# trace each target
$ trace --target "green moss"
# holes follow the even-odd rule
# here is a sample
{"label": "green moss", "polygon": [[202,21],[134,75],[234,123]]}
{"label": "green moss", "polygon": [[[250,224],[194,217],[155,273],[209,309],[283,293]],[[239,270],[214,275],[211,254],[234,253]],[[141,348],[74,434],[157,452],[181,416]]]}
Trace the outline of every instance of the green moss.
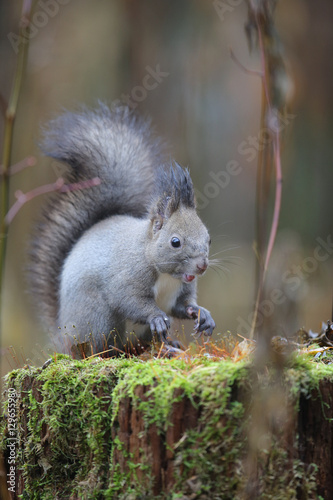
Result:
{"label": "green moss", "polygon": [[[33,498],[39,490],[44,489],[43,498],[53,498],[56,492],[64,497],[73,492],[80,494],[83,490],[93,497],[100,491],[108,473],[108,457],[110,453],[110,439],[106,434],[109,430],[111,418],[110,404],[112,392],[117,381],[120,361],[116,360],[105,363],[95,360],[85,362],[74,361],[67,357],[59,356],[45,369],[27,368],[10,373],[7,377],[8,384],[16,389],[21,398],[18,419],[23,419],[23,410],[27,411],[26,441],[20,441],[18,447],[20,454],[18,458],[25,480],[27,494]],[[34,389],[24,390],[24,386],[29,386],[33,379]]]}
{"label": "green moss", "polygon": [[[138,463],[127,453],[118,435],[112,440],[111,429],[115,427],[120,403],[123,398],[130,398],[132,406],[142,415],[146,431],[154,425],[163,442],[170,426],[171,413],[174,404],[186,398],[199,414],[196,426],[189,427],[172,450],[174,486],[171,493],[159,497],[172,499],[181,498],[185,495],[213,499],[242,499],[241,493],[247,483],[246,461],[248,430],[251,420],[252,395],[256,377],[250,365],[244,362],[212,361],[203,357],[189,361],[183,360],[97,359],[74,361],[66,356],[57,355],[46,369],[26,367],[9,373],[6,378],[7,387],[14,387],[19,397],[18,422],[24,432],[19,433],[17,464],[25,477],[25,498],[34,499],[68,498],[72,496],[85,499],[112,498],[158,498],[153,492],[150,457],[144,458]],[[257,460],[262,473],[258,485],[262,498],[280,498],[279,492],[284,491],[284,498],[296,498],[296,491],[302,490],[306,498],[315,498],[315,466],[307,466],[297,459],[288,458],[278,434],[270,434],[270,448],[261,450]],[[287,398],[296,405],[300,394],[310,393],[324,377],[333,380],[333,368],[329,365],[311,362],[299,357],[292,358],[282,377],[282,384],[287,391]],[[115,449],[121,452],[126,461],[126,470],[112,460]],[[263,386],[275,383],[278,375],[272,368],[263,379]],[[1,422],[2,448],[6,448],[6,419]],[[137,397],[137,386],[146,386],[145,398]],[[241,394],[251,395],[246,400]]]}
{"label": "green moss", "polygon": [[[241,379],[245,374],[245,363],[237,364],[229,361],[217,362],[205,362],[205,364],[191,365],[182,360],[155,360],[149,362],[133,364],[119,381],[113,395],[113,405],[114,415],[116,415],[120,398],[128,396],[133,399],[135,408],[141,410],[147,425],[155,423],[159,429],[165,431],[168,425],[168,416],[172,403],[177,401],[174,397],[175,389],[182,389],[187,397],[191,399],[195,406],[194,397],[199,395],[201,402],[205,399],[220,399],[220,404],[226,401],[228,396],[225,388],[219,389],[223,385],[223,381],[228,380],[229,387],[237,378]],[[148,401],[138,401],[135,395],[135,389],[140,384],[150,388],[147,393]],[[215,381],[215,389],[212,389],[212,381]]]}
{"label": "green moss", "polygon": [[[174,458],[175,466],[175,482],[174,491],[170,498],[177,498],[177,491],[180,497],[187,488],[186,479],[199,475],[201,481],[193,486],[198,494],[215,491],[233,491],[233,485],[226,478],[230,464],[236,461],[243,439],[235,439],[242,434],[243,404],[237,401],[230,402],[231,391],[236,382],[241,385],[248,370],[245,363],[236,364],[231,361],[195,363],[190,365],[182,360],[164,361],[160,360],[138,365],[134,365],[119,382],[114,392],[114,418],[116,417],[120,398],[131,397],[134,407],[141,412],[147,429],[154,423],[163,439],[170,425],[170,410],[173,404],[185,397],[189,399],[194,407],[200,405],[200,416],[198,428],[188,430],[176,448]],[[149,489],[142,491],[142,487],[147,478],[140,484],[135,474],[127,476],[128,484],[141,489],[141,493],[156,498]],[[139,381],[140,385],[146,385],[149,389],[144,400],[138,398],[135,391]],[[175,389],[183,390],[177,392],[175,397]]]}

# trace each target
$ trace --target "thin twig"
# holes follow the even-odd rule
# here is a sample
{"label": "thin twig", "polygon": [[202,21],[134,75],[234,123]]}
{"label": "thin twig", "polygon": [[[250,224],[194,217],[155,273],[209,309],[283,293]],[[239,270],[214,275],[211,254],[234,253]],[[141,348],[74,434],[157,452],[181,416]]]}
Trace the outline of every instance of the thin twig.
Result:
{"label": "thin twig", "polygon": [[[265,241],[265,215],[266,211],[264,210],[265,206],[264,185],[263,179],[265,170],[265,165],[267,165],[267,147],[265,148],[259,148],[258,155],[258,159],[256,179],[256,206],[255,204],[256,217],[256,286],[255,290],[258,290],[260,284],[263,266],[263,260]],[[260,129],[262,130],[264,126],[267,109],[267,103],[263,86],[262,84],[261,101],[261,106]]]}
{"label": "thin twig", "polygon": [[279,220],[281,206],[282,190],[282,175],[281,160],[280,141],[280,137],[279,130],[276,130],[274,134],[274,155],[276,171],[276,175],[275,198],[273,216],[271,229],[266,255],[264,267],[264,273],[268,272],[267,271],[272,252],[273,247],[275,242]]}
{"label": "thin twig", "polygon": [[10,96],[5,114],[4,139],[4,143],[2,167],[1,200],[0,238],[0,337],[1,339],[2,321],[2,316],[1,312],[2,304],[2,297],[4,282],[5,259],[6,254],[8,227],[5,217],[8,210],[10,182],[10,169],[12,149],[14,123],[21,89],[23,76],[28,52],[29,42],[29,38],[24,39],[23,35],[23,31],[29,24],[33,8],[33,2],[30,0],[23,0],[20,24],[20,36],[24,43],[20,43],[13,83]]}
{"label": "thin twig", "polygon": [[[281,155],[280,135],[278,126],[274,131],[270,126],[273,137],[273,145],[274,161],[276,173],[275,188],[275,194],[274,207],[270,232],[264,263],[258,266],[259,272],[256,301],[255,306],[250,337],[253,340],[255,330],[257,326],[258,312],[263,292],[266,275],[276,237],[280,215],[282,192],[282,178]],[[258,11],[254,9],[251,2],[250,2],[254,15],[258,36],[259,49],[263,76],[262,82],[265,99],[263,106],[271,115],[272,111],[272,106],[268,78],[269,78],[264,43],[260,23],[258,19]],[[259,166],[261,170],[258,174],[258,176],[262,174],[262,164],[263,158],[259,156]],[[266,120],[267,113],[261,113],[261,120]],[[267,161],[266,169],[270,169],[270,162]],[[260,261],[263,259],[259,248],[259,255]],[[261,193],[257,193],[257,197],[261,197]],[[257,206],[257,210],[264,208]],[[260,185],[262,183],[258,181]]]}
{"label": "thin twig", "polygon": [[64,180],[60,178],[54,183],[44,185],[36,188],[24,194],[21,190],[16,191],[15,196],[17,200],[8,212],[5,218],[6,224],[10,225],[16,215],[26,202],[30,201],[36,197],[45,194],[52,192],[58,191],[62,193],[77,190],[89,188],[99,185],[102,181],[97,177],[90,180],[82,181],[78,183],[68,184],[64,184]]}
{"label": "thin twig", "polygon": [[[26,168],[33,166],[36,164],[36,159],[34,156],[30,156],[25,158],[17,163],[9,167],[9,175],[11,176],[16,174],[20,172]],[[3,173],[3,167],[4,166],[0,165],[0,175],[4,174]]]}

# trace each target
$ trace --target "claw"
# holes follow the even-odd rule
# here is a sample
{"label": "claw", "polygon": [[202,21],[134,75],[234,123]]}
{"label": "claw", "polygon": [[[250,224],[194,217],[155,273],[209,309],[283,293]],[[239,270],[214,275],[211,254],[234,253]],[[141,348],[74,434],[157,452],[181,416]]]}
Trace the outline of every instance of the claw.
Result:
{"label": "claw", "polygon": [[161,315],[160,315],[151,319],[149,323],[152,334],[156,333],[160,338],[161,340],[167,344],[168,344],[167,335],[168,337],[168,331],[170,327],[170,321],[168,317]]}

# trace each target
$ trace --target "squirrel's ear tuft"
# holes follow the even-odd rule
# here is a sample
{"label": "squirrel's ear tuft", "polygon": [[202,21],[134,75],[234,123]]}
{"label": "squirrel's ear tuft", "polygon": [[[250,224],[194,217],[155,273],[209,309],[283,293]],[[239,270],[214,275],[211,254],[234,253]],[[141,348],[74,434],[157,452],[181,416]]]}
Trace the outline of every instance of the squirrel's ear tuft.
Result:
{"label": "squirrel's ear tuft", "polygon": [[161,167],[158,172],[158,176],[156,184],[156,193],[159,199],[158,204],[162,209],[159,213],[168,217],[179,208],[180,205],[189,208],[195,209],[196,207],[193,184],[190,175],[189,170],[181,167],[176,161],[171,164],[162,166]]}
{"label": "squirrel's ear tuft", "polygon": [[176,180],[176,185],[179,192],[180,203],[189,208],[196,208],[194,189],[191,177],[190,178],[190,173],[188,168],[184,169],[177,163],[175,162],[173,166],[173,170]]}
{"label": "squirrel's ear tuft", "polygon": [[162,166],[158,173],[158,178],[156,184],[156,198],[150,209],[150,216],[153,226],[153,232],[155,233],[162,228],[164,221],[170,218],[181,206],[195,209],[196,206],[195,201],[193,184],[188,169],[183,169],[177,162],[172,163],[174,164]]}

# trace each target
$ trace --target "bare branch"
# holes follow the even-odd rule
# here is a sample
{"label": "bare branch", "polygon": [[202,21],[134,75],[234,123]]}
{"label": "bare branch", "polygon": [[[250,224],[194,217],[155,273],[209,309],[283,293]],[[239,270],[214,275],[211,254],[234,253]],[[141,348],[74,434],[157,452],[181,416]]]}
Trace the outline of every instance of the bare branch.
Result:
{"label": "bare branch", "polygon": [[65,184],[63,178],[58,178],[55,183],[47,184],[36,188],[24,194],[20,189],[15,192],[15,196],[17,200],[8,212],[5,218],[5,221],[8,227],[9,226],[19,211],[26,202],[30,201],[38,196],[52,192],[58,191],[61,193],[78,190],[90,188],[99,185],[102,181],[97,177],[96,177],[89,180],[71,184]]}
{"label": "bare branch", "polygon": [[[36,164],[36,159],[34,156],[30,156],[25,158],[19,162],[13,165],[9,168],[9,175],[11,176],[16,174],[20,172],[26,168],[33,166]],[[2,175],[4,170],[2,165],[0,165],[0,175]]]}

